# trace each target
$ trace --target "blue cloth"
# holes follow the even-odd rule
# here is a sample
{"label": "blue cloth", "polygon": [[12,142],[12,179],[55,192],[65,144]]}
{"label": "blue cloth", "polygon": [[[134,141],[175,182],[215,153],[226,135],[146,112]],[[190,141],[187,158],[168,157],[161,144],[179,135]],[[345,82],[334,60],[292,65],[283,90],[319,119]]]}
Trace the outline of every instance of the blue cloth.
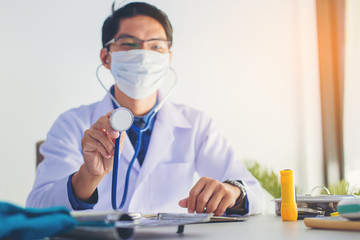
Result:
{"label": "blue cloth", "polygon": [[23,208],[4,202],[0,202],[0,239],[6,238],[9,239],[38,239],[51,236],[69,231],[76,227],[77,223],[76,219],[71,216],[65,207],[54,207],[41,209],[29,208]]}
{"label": "blue cloth", "polygon": [[74,210],[80,210],[93,209],[95,205],[98,201],[98,193],[97,188],[95,191],[89,199],[88,201],[84,202],[78,199],[73,193],[73,189],[71,183],[72,176],[74,175],[74,173],[70,175],[68,179],[67,186],[68,198],[73,209]]}

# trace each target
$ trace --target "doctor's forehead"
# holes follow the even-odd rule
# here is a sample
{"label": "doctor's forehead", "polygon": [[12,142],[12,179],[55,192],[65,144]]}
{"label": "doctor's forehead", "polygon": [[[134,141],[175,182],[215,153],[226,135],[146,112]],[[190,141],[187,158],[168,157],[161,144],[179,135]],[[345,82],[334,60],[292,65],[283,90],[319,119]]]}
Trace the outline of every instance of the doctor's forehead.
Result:
{"label": "doctor's forehead", "polygon": [[118,31],[114,37],[115,38],[119,37],[120,35],[124,35],[124,34],[133,36],[138,38],[144,40],[155,38],[167,39],[165,30],[161,23],[159,22],[155,19],[151,17],[143,15],[138,15],[136,16],[122,19],[119,23]]}

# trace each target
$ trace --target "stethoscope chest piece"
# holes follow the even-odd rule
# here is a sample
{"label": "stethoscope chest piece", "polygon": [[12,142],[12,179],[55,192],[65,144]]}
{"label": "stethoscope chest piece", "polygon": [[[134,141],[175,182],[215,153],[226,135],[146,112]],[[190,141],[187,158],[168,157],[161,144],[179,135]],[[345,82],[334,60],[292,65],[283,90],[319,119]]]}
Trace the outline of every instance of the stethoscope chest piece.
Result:
{"label": "stethoscope chest piece", "polygon": [[131,111],[125,108],[120,107],[120,108],[117,109],[113,111],[110,117],[110,123],[112,128],[117,131],[122,132],[127,130],[131,127],[134,120],[134,117]]}

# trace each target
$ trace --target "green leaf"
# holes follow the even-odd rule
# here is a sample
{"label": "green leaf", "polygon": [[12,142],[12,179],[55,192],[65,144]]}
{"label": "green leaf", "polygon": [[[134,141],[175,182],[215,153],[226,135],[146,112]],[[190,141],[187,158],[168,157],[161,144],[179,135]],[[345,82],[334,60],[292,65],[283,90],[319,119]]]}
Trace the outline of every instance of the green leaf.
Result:
{"label": "green leaf", "polygon": [[279,177],[274,171],[266,169],[267,168],[261,167],[261,165],[257,162],[251,161],[247,161],[246,160],[245,165],[251,174],[260,182],[261,186],[275,198],[280,198],[281,196],[281,186],[280,182]]}
{"label": "green leaf", "polygon": [[342,195],[356,195],[360,196],[360,189],[350,189],[350,183],[343,179],[338,182],[333,184],[330,184],[328,187],[328,188],[331,194]]}

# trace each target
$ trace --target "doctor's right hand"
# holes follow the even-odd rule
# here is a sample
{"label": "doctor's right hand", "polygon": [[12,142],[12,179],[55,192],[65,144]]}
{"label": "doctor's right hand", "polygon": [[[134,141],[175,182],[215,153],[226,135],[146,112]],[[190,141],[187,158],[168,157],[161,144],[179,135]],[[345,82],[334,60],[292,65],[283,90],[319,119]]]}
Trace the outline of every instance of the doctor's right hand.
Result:
{"label": "doctor's right hand", "polygon": [[[111,171],[113,166],[113,159],[114,153],[115,141],[119,136],[119,132],[112,129],[109,119],[112,111],[103,116],[102,116],[87,130],[85,132],[81,143],[83,152],[84,160],[87,169],[91,175],[98,176],[105,175]],[[120,140],[120,152],[121,152],[123,144],[125,133],[123,133]]]}
{"label": "doctor's right hand", "polygon": [[109,119],[112,111],[101,117],[85,132],[81,142],[84,160],[84,164],[80,167],[79,171],[74,174],[72,178],[72,186],[76,197],[84,202],[89,199],[96,189],[98,184],[103,178],[107,174],[113,169],[113,160],[116,138],[120,137],[120,145],[119,153],[121,153],[125,136],[125,132],[122,132],[120,136],[119,132],[112,129]]}

